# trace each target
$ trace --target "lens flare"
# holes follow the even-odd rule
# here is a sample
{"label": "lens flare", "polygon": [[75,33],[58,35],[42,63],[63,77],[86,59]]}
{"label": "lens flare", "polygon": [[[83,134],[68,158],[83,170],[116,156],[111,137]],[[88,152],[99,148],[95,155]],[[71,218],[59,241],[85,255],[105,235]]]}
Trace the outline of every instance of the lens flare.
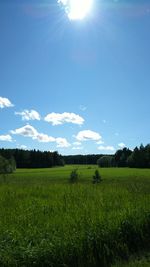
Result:
{"label": "lens flare", "polygon": [[65,10],[67,14],[69,19],[72,20],[81,20],[85,18],[89,13],[92,7],[93,1],[94,0],[58,0],[58,3],[61,3],[65,8]]}

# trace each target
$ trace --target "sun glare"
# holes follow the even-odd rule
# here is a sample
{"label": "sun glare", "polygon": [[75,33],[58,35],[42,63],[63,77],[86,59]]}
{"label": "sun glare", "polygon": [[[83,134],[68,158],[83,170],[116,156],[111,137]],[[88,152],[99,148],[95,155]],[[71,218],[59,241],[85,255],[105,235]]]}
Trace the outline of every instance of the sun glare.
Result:
{"label": "sun glare", "polygon": [[81,20],[85,18],[89,13],[91,9],[93,1],[94,0],[59,0],[60,3],[64,5],[66,13],[67,13],[69,19],[72,20]]}

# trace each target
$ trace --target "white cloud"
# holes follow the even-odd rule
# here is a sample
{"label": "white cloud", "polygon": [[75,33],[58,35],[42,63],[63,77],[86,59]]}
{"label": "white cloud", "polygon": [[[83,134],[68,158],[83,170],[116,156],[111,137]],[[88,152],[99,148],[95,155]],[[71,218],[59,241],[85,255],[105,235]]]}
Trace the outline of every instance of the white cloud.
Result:
{"label": "white cloud", "polygon": [[18,148],[25,150],[27,149],[27,146],[25,145],[20,145]]}
{"label": "white cloud", "polygon": [[33,110],[28,111],[30,110],[25,110],[21,112],[15,112],[16,115],[18,115],[22,116],[22,120],[28,120],[26,121],[33,120],[40,120],[40,115],[37,111]]}
{"label": "white cloud", "polygon": [[12,142],[12,137],[9,135],[0,135],[0,141],[3,141]]}
{"label": "white cloud", "polygon": [[12,135],[13,134],[21,135],[26,137],[30,137],[34,140],[38,140],[36,141],[46,143],[51,142],[55,142],[57,145],[57,147],[62,147],[60,148],[64,147],[66,148],[70,146],[70,145],[66,139],[64,138],[58,137],[60,138],[55,138],[46,134],[40,133],[32,126],[28,124],[28,125],[25,126],[21,128],[14,130],[11,131]]}
{"label": "white cloud", "polygon": [[101,139],[101,137],[99,133],[89,130],[82,130],[84,131],[80,131],[75,138],[79,141],[83,141],[92,140],[97,141]]}
{"label": "white cloud", "polygon": [[72,147],[73,150],[82,150],[84,148],[82,147]]}
{"label": "white cloud", "polygon": [[60,138],[57,138],[55,139],[57,144],[57,147],[62,148],[66,148],[71,146],[70,142],[69,144],[68,141],[64,138],[58,137]]}
{"label": "white cloud", "polygon": [[15,106],[10,102],[11,101],[7,98],[0,97],[0,108],[11,107]]}
{"label": "white cloud", "polygon": [[108,151],[115,151],[115,148],[112,146],[99,146],[98,148],[99,150]]}
{"label": "white cloud", "polygon": [[46,135],[48,134],[38,133],[35,139],[36,139],[40,142],[46,142],[44,143],[49,142],[55,142],[55,138],[51,136]]}
{"label": "white cloud", "polygon": [[13,134],[20,135],[27,137],[33,137],[31,138],[36,139],[38,134],[37,130],[32,126],[28,124],[28,125],[25,126],[21,128],[19,128],[15,130],[11,130],[12,135]]}
{"label": "white cloud", "polygon": [[105,143],[103,142],[105,141],[100,140],[97,142],[96,143],[100,145]]}
{"label": "white cloud", "polygon": [[82,145],[81,144],[81,142],[73,142],[73,145],[78,146]]}
{"label": "white cloud", "polygon": [[40,133],[32,126],[28,124],[28,125],[25,126],[21,128],[14,130],[11,131],[12,135],[13,134],[21,135],[27,137],[31,137],[34,141],[35,139],[38,140],[40,142],[55,142],[55,138],[47,135],[47,134]]}
{"label": "white cloud", "polygon": [[53,113],[55,112],[48,114],[47,115],[44,119],[46,121],[50,123],[52,123],[52,125],[58,125],[66,123],[71,123],[81,125],[84,123],[84,119],[80,116],[74,113],[66,113],[68,112],[60,113]]}
{"label": "white cloud", "polygon": [[122,142],[118,144],[118,147],[123,148],[127,146]]}

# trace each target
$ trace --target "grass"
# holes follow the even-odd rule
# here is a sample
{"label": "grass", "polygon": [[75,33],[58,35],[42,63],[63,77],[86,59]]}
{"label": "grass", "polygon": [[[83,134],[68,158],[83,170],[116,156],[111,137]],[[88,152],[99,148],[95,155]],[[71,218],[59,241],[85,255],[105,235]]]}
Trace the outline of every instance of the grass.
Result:
{"label": "grass", "polygon": [[115,267],[149,267],[150,265],[150,253],[144,253],[144,255],[138,255],[138,258],[137,256],[135,257],[131,257],[129,261],[127,262],[129,263],[122,263],[120,262],[119,264],[119,262],[112,266]]}
{"label": "grass", "polygon": [[0,266],[6,267],[11,266],[21,267],[26,266],[33,266],[40,267],[44,266],[57,267],[89,267],[110,266],[115,260],[127,260],[133,254],[137,253],[142,250],[149,248],[150,240],[150,170],[144,170],[121,168],[99,169],[103,180],[99,185],[92,185],[92,177],[97,166],[78,166],[78,170],[80,174],[80,179],[78,184],[72,185],[68,184],[69,175],[74,166],[66,166],[60,168],[44,169],[18,170],[4,179],[0,177]]}

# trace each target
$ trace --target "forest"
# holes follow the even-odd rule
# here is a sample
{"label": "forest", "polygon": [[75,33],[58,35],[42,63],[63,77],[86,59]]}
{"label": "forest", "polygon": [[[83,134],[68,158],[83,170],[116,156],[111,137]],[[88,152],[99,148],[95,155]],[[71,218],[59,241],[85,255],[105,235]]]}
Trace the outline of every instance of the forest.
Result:
{"label": "forest", "polygon": [[65,164],[97,164],[101,167],[120,167],[141,168],[150,168],[150,144],[145,145],[144,147],[141,143],[140,147],[135,147],[133,151],[130,149],[125,147],[125,148],[117,150],[115,154],[113,155],[104,155],[100,154],[94,155],[96,154],[86,155],[75,155],[63,156],[63,157]]}
{"label": "forest", "polygon": [[37,150],[33,150],[11,149],[3,149],[5,148],[0,149],[1,160],[2,157],[10,162],[13,162],[13,167],[15,162],[17,168],[49,168],[57,166],[64,166],[65,164],[88,165],[98,164],[99,167],[119,167],[142,168],[150,168],[150,144],[146,145],[147,146],[140,145],[140,147],[135,147],[133,151],[128,148],[118,149],[114,155],[93,154],[85,155],[72,155],[64,156],[60,155],[57,151],[53,152],[45,151],[44,152]]}
{"label": "forest", "polygon": [[8,160],[12,159],[15,160],[17,169],[18,168],[48,168],[56,166],[62,166],[65,164],[61,155],[59,155],[57,151],[53,152],[45,151],[44,152],[37,150],[33,150],[13,149],[2,149],[4,148],[0,149],[0,155],[6,159]]}

